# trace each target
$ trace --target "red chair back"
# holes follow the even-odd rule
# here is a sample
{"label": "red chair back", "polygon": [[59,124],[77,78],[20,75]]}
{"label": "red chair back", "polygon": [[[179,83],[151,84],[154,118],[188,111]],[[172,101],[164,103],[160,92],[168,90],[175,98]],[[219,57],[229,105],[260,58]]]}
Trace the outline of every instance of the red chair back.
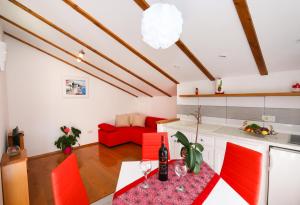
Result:
{"label": "red chair back", "polygon": [[164,142],[165,146],[168,150],[168,159],[170,159],[169,145],[168,142],[168,136],[167,132],[162,132],[160,133],[145,133],[143,134],[142,145],[142,159],[145,160],[158,160],[158,155],[159,149],[161,146],[161,136],[164,136]]}
{"label": "red chair back", "polygon": [[77,158],[75,154],[71,154],[68,158],[64,160],[61,164],[52,171],[51,175],[52,183],[52,187],[54,198],[55,205],[88,205],[89,202],[85,188],[80,175],[77,163]]}
{"label": "red chair back", "polygon": [[234,144],[228,142],[227,145],[223,164],[220,176],[238,193],[251,205],[255,205],[258,203],[260,187],[261,172],[261,168],[262,154],[253,150]]}

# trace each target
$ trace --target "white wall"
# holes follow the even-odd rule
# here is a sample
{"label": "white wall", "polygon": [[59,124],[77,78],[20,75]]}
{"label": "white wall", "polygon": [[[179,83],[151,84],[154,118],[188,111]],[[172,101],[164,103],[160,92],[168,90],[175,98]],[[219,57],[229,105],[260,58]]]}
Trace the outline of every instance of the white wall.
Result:
{"label": "white wall", "polygon": [[[82,130],[82,134],[80,140],[80,144],[97,142],[97,125],[101,122],[114,122],[114,115],[121,113],[134,112],[136,100],[137,99],[115,88],[70,67],[36,50],[9,38],[4,39],[8,44],[7,75],[7,84],[9,111],[9,124],[11,129],[16,126],[25,131],[25,145],[28,151],[29,156],[45,153],[56,150],[53,142],[61,135],[59,127],[63,125],[70,126],[74,126]],[[81,76],[89,78],[89,97],[84,99],[64,98],[62,95],[62,80],[63,76]]]}
{"label": "white wall", "polygon": [[[0,157],[5,152],[6,144],[6,137],[8,124],[7,111],[7,102],[6,89],[6,85],[5,72],[0,72]],[[3,204],[2,193],[2,186],[0,186],[0,203],[1,205]],[[1,183],[1,176],[0,178],[0,185]],[[1,175],[1,169],[0,171],[0,177]]]}
{"label": "white wall", "polygon": [[[213,98],[211,97],[207,98],[203,97],[199,98],[183,98],[178,96],[182,94],[190,94],[194,93],[195,88],[198,87],[200,94],[214,93],[215,86],[214,82],[206,81],[196,81],[192,82],[188,82],[182,83],[177,86],[177,105],[196,105],[219,106],[237,107],[276,108],[285,108],[300,109],[300,97],[259,97],[219,97]],[[228,78],[223,78],[223,85],[225,93],[240,93],[271,92],[287,92],[291,91],[291,86],[297,82],[300,82],[300,70],[294,70],[296,71],[291,71],[271,73],[267,76],[254,75]],[[216,118],[203,116],[202,122],[207,123],[227,124],[228,125],[241,127],[243,120],[234,119]],[[267,123],[273,125],[274,129],[279,132],[299,134],[300,132],[300,125],[273,123]],[[182,119],[189,120],[194,118],[184,115],[177,115]]]}
{"label": "white wall", "polygon": [[[7,100],[6,89],[6,73],[0,71],[0,155],[1,157],[4,151],[5,153],[6,143],[6,136],[8,124]],[[2,187],[1,185],[0,187],[0,205],[2,205],[3,204]],[[0,40],[2,40],[2,30],[0,26]],[[2,184],[1,181],[1,176],[0,179],[0,184]],[[0,177],[1,175],[1,169],[0,171]]]}
{"label": "white wall", "polygon": [[146,97],[139,97],[137,100],[137,111],[141,113],[143,113],[149,116],[161,117],[166,118],[172,118],[176,117],[176,97],[158,96],[152,98]]}
{"label": "white wall", "polygon": [[[138,112],[153,116],[170,118],[176,116],[176,97],[143,97],[135,98],[111,86],[72,68],[34,49],[16,41],[10,38],[5,39],[8,45],[7,74],[7,85],[9,117],[9,125],[11,129],[16,126],[25,131],[25,145],[28,151],[29,156],[41,154],[57,150],[53,142],[61,135],[59,127],[63,125],[70,126],[74,126],[82,130],[82,134],[80,140],[80,144],[94,143],[98,141],[97,125],[103,122],[114,123],[115,115],[123,113]],[[62,97],[62,78],[65,76],[79,76],[88,77],[89,81],[89,97],[84,99],[66,98]]]}
{"label": "white wall", "polygon": [[[223,78],[223,86],[225,93],[240,93],[271,92],[287,92],[291,91],[291,86],[297,82],[300,82],[300,70],[291,71],[271,73],[266,76],[254,75],[235,77],[227,78]],[[198,81],[188,82],[182,83],[177,86],[177,104],[188,105],[195,105],[199,103],[197,98],[184,98],[178,96],[184,94],[193,94],[197,86],[200,94],[214,93],[215,86],[214,82],[208,81]],[[291,108],[300,108],[300,97],[266,97],[266,107],[270,107]],[[257,98],[228,98],[228,106],[238,106],[259,107],[263,107],[263,98]],[[201,98],[199,101],[200,104],[204,105],[225,106],[225,98]]]}

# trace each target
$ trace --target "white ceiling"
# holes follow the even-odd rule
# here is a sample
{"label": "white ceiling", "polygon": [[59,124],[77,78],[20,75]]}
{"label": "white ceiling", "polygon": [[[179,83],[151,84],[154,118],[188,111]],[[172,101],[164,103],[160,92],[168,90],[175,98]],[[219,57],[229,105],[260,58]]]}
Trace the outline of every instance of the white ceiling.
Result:
{"label": "white ceiling", "polygon": [[[184,21],[183,31],[181,39],[209,71],[216,77],[238,76],[250,74],[259,74],[232,0],[164,0],[161,2],[168,2],[176,5],[183,15]],[[142,9],[132,0],[74,0],[74,2],[128,43],[135,48],[169,74],[179,82],[192,81],[203,79],[207,79],[201,72],[185,55],[176,45],[164,50],[154,50],[141,40],[140,28]],[[286,70],[300,69],[300,26],[299,22],[300,12],[300,0],[281,1],[277,0],[247,0],[262,51],[269,73]],[[24,5],[91,46],[172,95],[176,95],[176,85],[172,82],[94,25],[61,0],[42,1],[38,0],[18,0]],[[154,96],[163,95],[162,93],[141,81],[89,50],[19,8],[7,0],[0,0],[0,14],[7,18],[30,30],[75,54],[82,48],[86,53],[86,60],[109,72],[131,84]],[[1,20],[3,30],[23,39],[72,63],[78,65],[139,96],[145,95],[112,78],[82,63],[77,63],[73,58],[6,22]],[[156,0],[147,0],[150,5],[156,2]],[[226,58],[218,57],[226,54]]]}

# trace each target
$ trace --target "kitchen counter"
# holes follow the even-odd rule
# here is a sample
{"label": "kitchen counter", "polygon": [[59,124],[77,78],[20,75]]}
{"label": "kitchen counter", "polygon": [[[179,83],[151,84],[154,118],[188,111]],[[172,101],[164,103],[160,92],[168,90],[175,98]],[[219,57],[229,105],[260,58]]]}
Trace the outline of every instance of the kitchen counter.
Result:
{"label": "kitchen counter", "polygon": [[[262,137],[258,137],[250,135],[236,127],[224,126],[225,125],[204,124],[200,124],[199,127],[199,134],[207,135],[211,135],[215,137],[231,137],[244,139],[252,141],[259,141],[266,144],[270,146],[275,146],[290,149],[296,150],[300,150],[300,145],[295,144],[291,144],[290,141],[291,135],[289,134],[279,133],[275,135],[271,136]],[[174,129],[184,130],[190,132],[196,132],[196,122],[190,121],[184,121],[180,120],[180,121],[173,122],[164,124],[164,126],[169,128]]]}

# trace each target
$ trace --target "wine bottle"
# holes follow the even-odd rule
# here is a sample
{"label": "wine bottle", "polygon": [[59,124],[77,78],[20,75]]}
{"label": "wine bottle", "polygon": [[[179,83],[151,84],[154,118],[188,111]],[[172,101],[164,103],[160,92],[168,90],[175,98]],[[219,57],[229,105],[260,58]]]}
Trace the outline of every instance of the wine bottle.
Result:
{"label": "wine bottle", "polygon": [[159,177],[158,177],[160,181],[164,181],[168,180],[168,150],[165,146],[164,140],[164,136],[161,136],[161,146],[159,150]]}

